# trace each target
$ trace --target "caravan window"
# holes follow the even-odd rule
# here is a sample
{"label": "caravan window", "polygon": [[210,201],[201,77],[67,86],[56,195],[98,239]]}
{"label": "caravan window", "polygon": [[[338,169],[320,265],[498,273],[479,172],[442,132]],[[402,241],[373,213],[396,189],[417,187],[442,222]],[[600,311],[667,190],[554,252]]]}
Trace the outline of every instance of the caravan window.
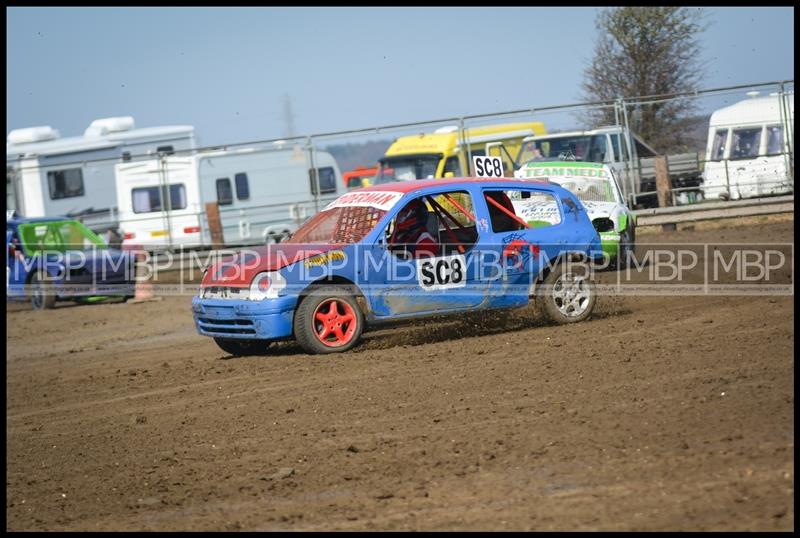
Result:
{"label": "caravan window", "polygon": [[336,192],[335,170],[331,167],[322,167],[324,168],[313,169],[309,170],[311,192],[313,195],[317,195],[315,176],[315,171],[318,171],[319,179],[320,193],[323,194]]}
{"label": "caravan window", "polygon": [[[162,186],[151,186],[153,187],[134,188],[132,191],[132,203],[134,213],[144,213],[162,211],[162,200],[166,200],[166,189]],[[187,206],[186,191],[184,184],[170,184],[169,189],[170,206],[172,210],[185,209]]]}
{"label": "caravan window", "polygon": [[750,128],[733,130],[731,152],[731,159],[748,158],[753,158],[757,156],[759,152],[759,146],[761,131],[761,127],[756,128]]}
{"label": "caravan window", "polygon": [[766,155],[778,155],[782,153],[783,149],[783,130],[781,125],[773,125],[771,126],[767,126],[767,146]]}
{"label": "caravan window", "polygon": [[715,132],[711,155],[711,160],[718,161],[723,159],[726,148],[727,143],[728,129],[719,129]]}
{"label": "caravan window", "polygon": [[84,196],[84,187],[82,173],[82,169],[78,168],[64,170],[52,171],[47,172],[50,194],[50,198],[53,200],[72,197]]}
{"label": "caravan window", "polygon": [[217,178],[216,183],[217,201],[219,205],[231,205],[233,201],[233,195],[232,190],[231,183],[229,178]]}
{"label": "caravan window", "polygon": [[248,178],[246,173],[237,173],[234,178],[236,190],[237,200],[245,200],[249,199],[249,189]]}

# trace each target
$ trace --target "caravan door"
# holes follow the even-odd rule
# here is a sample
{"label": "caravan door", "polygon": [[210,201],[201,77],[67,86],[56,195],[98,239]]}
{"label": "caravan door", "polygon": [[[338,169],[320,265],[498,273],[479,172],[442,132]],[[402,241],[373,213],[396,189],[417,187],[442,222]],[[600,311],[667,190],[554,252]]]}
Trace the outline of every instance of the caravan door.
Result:
{"label": "caravan door", "polygon": [[763,126],[748,126],[746,127],[738,127],[731,129],[730,156],[728,167],[730,178],[731,199],[736,199],[758,196],[760,189],[761,172],[766,164],[766,158],[759,155],[762,141]]}
{"label": "caravan door", "polygon": [[203,232],[200,217],[201,208],[194,158],[168,157],[169,158],[116,165],[117,192],[120,217],[120,227],[123,233],[123,245],[141,245],[147,249],[172,248],[183,246],[198,246],[203,244]]}

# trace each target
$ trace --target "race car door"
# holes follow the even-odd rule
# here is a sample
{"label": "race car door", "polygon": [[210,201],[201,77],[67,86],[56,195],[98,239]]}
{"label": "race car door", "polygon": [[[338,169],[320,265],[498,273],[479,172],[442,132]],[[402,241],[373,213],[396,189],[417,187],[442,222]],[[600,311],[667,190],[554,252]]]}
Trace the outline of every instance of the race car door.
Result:
{"label": "race car door", "polygon": [[489,297],[490,305],[496,307],[520,306],[527,303],[531,286],[535,277],[548,260],[554,261],[570,240],[569,223],[565,223],[558,202],[553,194],[531,188],[519,188],[511,190],[487,189],[483,192],[489,222],[483,226],[488,229],[487,239],[482,245],[484,258],[488,259],[490,253],[498,260],[501,273],[489,279],[490,286]]}
{"label": "race car door", "polygon": [[376,317],[391,317],[461,310],[477,305],[482,301],[485,287],[479,279],[474,259],[478,237],[472,196],[465,189],[421,196],[409,201],[388,224],[374,250],[374,257],[380,260],[370,282],[381,282],[369,294],[372,310]]}

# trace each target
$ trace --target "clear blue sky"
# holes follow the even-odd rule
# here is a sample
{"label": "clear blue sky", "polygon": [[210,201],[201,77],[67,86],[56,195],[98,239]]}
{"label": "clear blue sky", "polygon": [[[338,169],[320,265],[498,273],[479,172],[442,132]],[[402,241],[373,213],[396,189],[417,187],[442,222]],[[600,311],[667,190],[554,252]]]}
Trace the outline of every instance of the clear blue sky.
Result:
{"label": "clear blue sky", "polygon": [[[583,69],[594,53],[596,8],[275,8],[7,8],[7,130],[38,125],[52,125],[64,136],[80,135],[94,118],[133,115],[138,127],[178,124],[194,125],[201,144],[233,143],[285,136],[282,96],[290,95],[296,134],[308,134],[515,109],[579,102]],[[706,88],[794,78],[794,8],[704,8],[708,28],[701,39],[709,69],[702,86]]]}

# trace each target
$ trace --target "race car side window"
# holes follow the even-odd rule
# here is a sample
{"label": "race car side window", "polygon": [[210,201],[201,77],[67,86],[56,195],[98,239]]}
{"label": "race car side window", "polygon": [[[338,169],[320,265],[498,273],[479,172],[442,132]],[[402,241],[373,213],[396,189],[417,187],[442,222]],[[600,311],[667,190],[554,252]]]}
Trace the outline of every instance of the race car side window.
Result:
{"label": "race car side window", "polygon": [[386,243],[390,251],[401,257],[418,256],[420,251],[436,256],[457,253],[464,253],[475,245],[478,235],[476,228],[474,207],[470,194],[464,191],[451,192],[424,196],[409,201],[397,214],[387,227],[385,233]]}
{"label": "race car side window", "polygon": [[[562,221],[561,211],[554,196],[548,193],[525,190],[507,190],[503,191],[485,191],[492,227],[494,233],[520,230],[526,228],[537,228],[556,225]],[[504,210],[497,206],[503,206]],[[528,226],[523,226],[523,222]]]}

